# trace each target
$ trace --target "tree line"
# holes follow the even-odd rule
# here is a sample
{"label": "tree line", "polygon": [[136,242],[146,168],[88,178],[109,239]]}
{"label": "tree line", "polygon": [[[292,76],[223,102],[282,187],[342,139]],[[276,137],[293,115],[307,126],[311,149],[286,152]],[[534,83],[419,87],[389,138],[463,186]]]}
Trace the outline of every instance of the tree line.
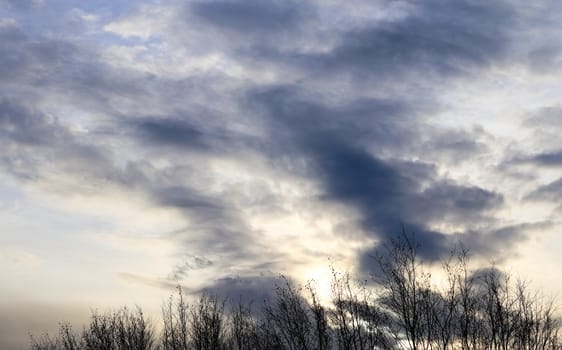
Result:
{"label": "tree line", "polygon": [[74,331],[69,324],[60,324],[58,335],[31,336],[31,350],[330,350],[338,349],[347,350],[383,349],[440,350],[456,349],[469,350],[500,350],[519,349],[523,350],[562,349],[559,333],[561,325],[554,301],[529,288],[524,281],[516,279],[494,267],[472,270],[469,263],[469,252],[460,245],[441,264],[443,281],[435,283],[428,267],[418,256],[418,247],[410,236],[404,234],[387,246],[384,253],[373,258],[379,270],[372,280],[357,281],[348,273],[340,273],[334,270],[330,293],[331,301],[323,305],[312,282],[300,287],[281,277],[274,294],[257,307],[255,303],[230,302],[211,293],[204,293],[198,300],[189,302],[181,288],[162,306],[162,320],[158,331],[153,323],[144,316],[141,309],[122,309],[101,314],[93,311],[88,324],[79,331]]}

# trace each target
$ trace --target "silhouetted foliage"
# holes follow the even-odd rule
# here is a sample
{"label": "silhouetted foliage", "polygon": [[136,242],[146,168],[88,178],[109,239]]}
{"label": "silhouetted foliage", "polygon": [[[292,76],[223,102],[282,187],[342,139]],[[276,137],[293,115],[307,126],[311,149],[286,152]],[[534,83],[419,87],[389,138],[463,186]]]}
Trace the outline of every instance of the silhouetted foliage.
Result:
{"label": "silhouetted foliage", "polygon": [[189,303],[181,288],[162,307],[163,321],[159,337],[139,308],[133,311],[126,308],[102,314],[93,311],[89,324],[77,333],[67,324],[62,324],[56,336],[44,335],[38,338],[31,337],[31,350],[293,350],[355,350],[378,349],[443,350],[452,349],[475,350],[506,350],[510,349],[533,350],[562,349],[562,344],[557,337],[561,326],[553,300],[545,300],[539,293],[530,291],[524,281],[515,281],[508,275],[494,267],[472,271],[469,267],[469,252],[461,245],[442,263],[442,271],[446,279],[435,287],[429,268],[417,256],[418,247],[412,237],[404,234],[390,243],[384,252],[373,261],[378,264],[380,273],[371,280],[355,281],[349,273],[342,273],[332,270],[331,299],[330,303],[322,304],[312,282],[298,287],[282,276],[273,297],[265,300],[256,313],[252,309],[253,304],[229,303],[208,292]]}
{"label": "silhouetted foliage", "polygon": [[59,328],[59,334],[55,338],[45,335],[38,339],[32,337],[31,342],[31,350],[153,350],[158,349],[157,338],[150,322],[146,320],[140,308],[133,311],[123,308],[117,311],[100,314],[93,312],[88,326],[84,327],[81,333],[75,333],[69,324],[61,324]]}

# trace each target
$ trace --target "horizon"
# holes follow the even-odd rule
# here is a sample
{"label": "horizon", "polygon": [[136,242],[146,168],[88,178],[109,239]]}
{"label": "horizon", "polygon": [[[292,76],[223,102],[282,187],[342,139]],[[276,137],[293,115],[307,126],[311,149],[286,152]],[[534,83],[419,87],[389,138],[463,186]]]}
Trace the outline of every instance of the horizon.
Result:
{"label": "horizon", "polygon": [[376,271],[371,257],[404,230],[417,236],[420,259],[437,266],[460,240],[469,249],[477,268],[493,264],[528,281],[545,295],[558,295],[562,289],[561,261],[562,167],[562,36],[558,19],[562,4],[546,1],[473,0],[375,1],[146,0],[132,1],[0,0],[0,319],[0,349],[27,348],[30,333],[52,332],[61,321],[80,323],[88,319],[91,310],[138,305],[157,319],[161,304],[179,284],[192,296],[209,289],[224,295],[258,296],[271,288],[280,274],[302,284],[314,278],[324,299],[329,297],[330,266],[363,278]]}

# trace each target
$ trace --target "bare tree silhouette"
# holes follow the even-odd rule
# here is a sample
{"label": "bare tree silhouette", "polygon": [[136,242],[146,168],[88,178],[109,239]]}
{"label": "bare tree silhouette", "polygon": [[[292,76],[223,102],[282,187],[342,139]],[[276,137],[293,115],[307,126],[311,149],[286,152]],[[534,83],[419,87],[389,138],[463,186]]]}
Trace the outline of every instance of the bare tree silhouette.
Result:
{"label": "bare tree silhouette", "polygon": [[374,260],[380,272],[373,280],[356,280],[348,273],[341,273],[332,268],[331,302],[323,306],[312,282],[302,286],[295,285],[289,279],[281,277],[274,296],[266,299],[257,312],[252,311],[253,304],[230,303],[210,293],[204,293],[197,299],[189,301],[181,288],[163,304],[161,333],[157,336],[151,323],[138,307],[132,310],[125,308],[102,314],[93,311],[89,323],[78,333],[68,324],[62,323],[56,336],[45,334],[37,338],[31,337],[30,350],[278,350],[363,350],[383,349],[436,350],[460,349],[465,350],[547,350],[562,349],[558,334],[562,324],[557,314],[555,301],[529,289],[528,284],[514,278],[494,267],[471,270],[469,252],[460,244],[441,265],[446,281],[437,286],[433,285],[429,267],[419,258],[417,242],[403,231],[401,236],[388,244],[385,251]]}

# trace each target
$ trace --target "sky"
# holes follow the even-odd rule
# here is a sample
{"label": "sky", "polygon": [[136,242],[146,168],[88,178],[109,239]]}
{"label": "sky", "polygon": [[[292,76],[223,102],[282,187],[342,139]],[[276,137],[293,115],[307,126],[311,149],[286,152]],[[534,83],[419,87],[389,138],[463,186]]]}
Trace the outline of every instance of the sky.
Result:
{"label": "sky", "polygon": [[190,1],[168,0],[0,0],[0,349],[24,349],[30,334],[55,329],[60,321],[83,321],[91,310],[138,304],[157,318],[161,304],[178,284],[194,295],[204,290],[258,300],[268,293],[281,273],[301,283],[313,278],[322,293],[328,290],[331,266],[365,277],[375,271],[372,256],[405,228],[420,244],[420,257],[429,263],[442,260],[459,240],[470,250],[475,263],[495,263],[553,296],[562,289],[560,268],[562,196],[562,28],[559,23],[560,1],[408,0],[202,0]]}

